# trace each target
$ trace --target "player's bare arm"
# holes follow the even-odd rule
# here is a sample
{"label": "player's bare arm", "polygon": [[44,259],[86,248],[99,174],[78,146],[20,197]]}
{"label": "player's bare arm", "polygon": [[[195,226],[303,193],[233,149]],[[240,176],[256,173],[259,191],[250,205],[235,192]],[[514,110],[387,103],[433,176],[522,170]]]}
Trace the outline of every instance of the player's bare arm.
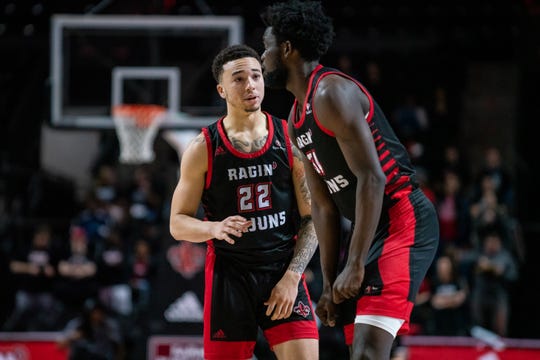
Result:
{"label": "player's bare arm", "polygon": [[213,238],[226,241],[233,244],[234,240],[231,235],[241,237],[243,232],[252,224],[241,216],[232,216],[227,218],[220,222],[203,221],[195,217],[197,211],[200,203],[206,180],[207,164],[207,151],[206,142],[203,134],[201,133],[189,144],[182,157],[180,172],[180,178],[175,189],[172,199],[170,217],[170,231],[172,236],[177,240],[184,240],[192,242],[204,242]]}
{"label": "player's bare arm", "polygon": [[336,280],[333,287],[334,301],[339,302],[356,296],[359,292],[363,277],[366,257],[377,227],[381,211],[385,182],[385,176],[378,160],[378,155],[372,139],[371,131],[364,117],[369,108],[368,100],[365,94],[351,81],[342,77],[330,75],[321,81],[318,93],[314,100],[314,108],[322,125],[334,133],[349,167],[357,178],[355,221],[346,267]]}
{"label": "player's bare arm", "polygon": [[[332,289],[333,283],[337,275],[337,269],[339,245],[341,230],[341,225],[339,212],[329,193],[326,185],[315,171],[312,165],[306,157],[302,156],[304,164],[304,172],[310,193],[311,201],[311,213],[320,250],[321,262],[321,267],[323,278],[323,291],[316,309],[317,315],[321,320],[324,325],[335,326],[335,310],[332,298]],[[294,134],[292,127],[292,121],[289,119],[289,134]],[[291,137],[294,143],[294,137]]]}
{"label": "player's bare arm", "polygon": [[280,281],[276,285],[272,291],[269,300],[264,304],[268,305],[266,315],[268,316],[272,315],[272,320],[286,318],[291,315],[296,297],[298,292],[298,284],[318,245],[315,231],[311,215],[311,199],[309,190],[306,183],[304,167],[302,160],[303,154],[294,146],[292,146],[293,160],[292,176],[299,214],[301,219],[293,257],[286,272]]}
{"label": "player's bare arm", "polygon": [[292,144],[293,162],[293,182],[295,189],[295,194],[297,199],[298,209],[301,219],[294,255],[288,268],[288,270],[298,274],[303,274],[312,257],[315,252],[318,245],[311,214],[311,196],[307,185],[303,160],[303,154]]}

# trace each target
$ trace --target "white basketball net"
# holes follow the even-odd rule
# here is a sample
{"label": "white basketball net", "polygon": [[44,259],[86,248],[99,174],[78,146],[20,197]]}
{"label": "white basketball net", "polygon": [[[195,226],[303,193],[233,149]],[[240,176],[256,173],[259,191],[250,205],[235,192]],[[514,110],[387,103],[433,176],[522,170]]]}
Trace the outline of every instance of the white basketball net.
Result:
{"label": "white basketball net", "polygon": [[155,105],[150,105],[137,104],[133,105],[119,105],[113,108],[113,117],[120,148],[120,163],[135,164],[153,162],[155,155],[153,149],[154,140],[166,113],[166,108]]}

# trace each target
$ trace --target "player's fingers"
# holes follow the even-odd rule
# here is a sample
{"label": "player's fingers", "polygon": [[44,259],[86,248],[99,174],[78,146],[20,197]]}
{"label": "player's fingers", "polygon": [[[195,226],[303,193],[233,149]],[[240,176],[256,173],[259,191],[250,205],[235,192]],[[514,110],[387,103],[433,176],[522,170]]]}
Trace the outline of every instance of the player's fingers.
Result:
{"label": "player's fingers", "polygon": [[249,229],[252,225],[252,223],[253,222],[249,221],[243,225],[242,230],[244,232],[248,232]]}
{"label": "player's fingers", "polygon": [[321,308],[323,307],[317,307],[315,311],[316,314],[319,318],[323,324],[323,325],[327,325],[327,313],[326,311]]}
{"label": "player's fingers", "polygon": [[288,303],[284,304],[282,311],[282,319],[288,318],[290,315],[292,311],[292,305],[289,301]]}
{"label": "player's fingers", "polygon": [[239,227],[244,227],[251,223],[251,221],[239,216],[235,216],[228,219],[227,222],[228,224],[233,225]]}
{"label": "player's fingers", "polygon": [[335,313],[333,312],[327,312],[328,316],[327,314],[326,322],[327,321],[326,325],[332,327],[334,327],[336,323]]}
{"label": "player's fingers", "polygon": [[266,302],[263,304],[267,305],[266,316],[268,316],[272,315],[273,312],[276,304],[272,301],[273,302]]}
{"label": "player's fingers", "polygon": [[226,231],[230,234],[240,237],[242,236],[242,230],[236,227],[232,226],[228,226],[226,229]]}
{"label": "player's fingers", "polygon": [[288,306],[285,304],[283,304],[281,308],[281,311],[279,316],[278,319],[282,319],[286,318],[288,309]]}
{"label": "player's fingers", "polygon": [[224,234],[222,238],[222,240],[223,240],[229,243],[229,244],[233,244],[236,242],[225,233]]}
{"label": "player's fingers", "polygon": [[247,221],[247,219],[239,215],[233,215],[228,218],[228,220],[232,221],[243,222]]}
{"label": "player's fingers", "polygon": [[242,232],[247,232],[250,227],[251,227],[252,223],[251,221],[241,221],[243,222],[239,222],[235,223],[237,229]]}
{"label": "player's fingers", "polygon": [[284,305],[280,304],[276,306],[276,310],[274,311],[274,315],[272,316],[272,320],[277,320],[282,318],[283,316],[283,306]]}
{"label": "player's fingers", "polygon": [[341,303],[342,302],[346,299],[341,292],[336,289],[334,289],[333,294],[333,302],[337,304]]}
{"label": "player's fingers", "polygon": [[356,297],[359,292],[359,288],[353,287],[355,288],[348,288],[346,292],[346,295],[347,299],[353,298]]}
{"label": "player's fingers", "polygon": [[289,318],[291,316],[293,309],[293,308],[292,304],[289,304],[286,309],[285,313],[284,318]]}

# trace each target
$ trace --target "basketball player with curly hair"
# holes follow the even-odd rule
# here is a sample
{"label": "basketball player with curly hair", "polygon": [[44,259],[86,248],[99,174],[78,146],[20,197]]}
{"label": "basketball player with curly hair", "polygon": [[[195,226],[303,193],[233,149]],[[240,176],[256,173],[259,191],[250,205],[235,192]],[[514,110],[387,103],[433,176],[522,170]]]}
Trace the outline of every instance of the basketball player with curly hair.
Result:
{"label": "basketball player with curly hair", "polygon": [[[351,359],[389,359],[395,335],[407,332],[410,315],[419,286],[433,260],[438,244],[438,223],[434,207],[419,188],[415,173],[407,152],[396,136],[384,114],[366,88],[355,79],[338,70],[321,65],[319,61],[331,45],[334,34],[332,21],[324,12],[320,2],[310,1],[302,2],[293,0],[270,5],[261,16],[266,26],[263,38],[264,48],[262,59],[266,87],[286,89],[296,97],[289,116],[289,132],[297,147],[304,153],[305,171],[312,198],[312,215],[319,243],[323,276],[323,292],[315,311],[324,325],[335,326],[337,321],[344,326],[345,338],[350,350]],[[352,227],[345,259],[339,260],[341,215],[350,220]]]}

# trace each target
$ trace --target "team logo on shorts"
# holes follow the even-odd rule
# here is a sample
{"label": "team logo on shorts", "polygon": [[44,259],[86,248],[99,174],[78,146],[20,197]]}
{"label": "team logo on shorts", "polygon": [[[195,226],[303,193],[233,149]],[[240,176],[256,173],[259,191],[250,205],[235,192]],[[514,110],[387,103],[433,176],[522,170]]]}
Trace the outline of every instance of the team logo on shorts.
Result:
{"label": "team logo on shorts", "polygon": [[309,315],[311,311],[310,307],[306,305],[301,301],[300,301],[297,306],[293,308],[293,311],[299,315],[305,318],[307,318]]}
{"label": "team logo on shorts", "polygon": [[226,336],[223,330],[221,329],[218,330],[212,334],[212,338],[213,340],[226,339]]}
{"label": "team logo on shorts", "polygon": [[364,290],[364,295],[371,296],[376,295],[380,295],[382,291],[382,286],[370,285],[368,285]]}

